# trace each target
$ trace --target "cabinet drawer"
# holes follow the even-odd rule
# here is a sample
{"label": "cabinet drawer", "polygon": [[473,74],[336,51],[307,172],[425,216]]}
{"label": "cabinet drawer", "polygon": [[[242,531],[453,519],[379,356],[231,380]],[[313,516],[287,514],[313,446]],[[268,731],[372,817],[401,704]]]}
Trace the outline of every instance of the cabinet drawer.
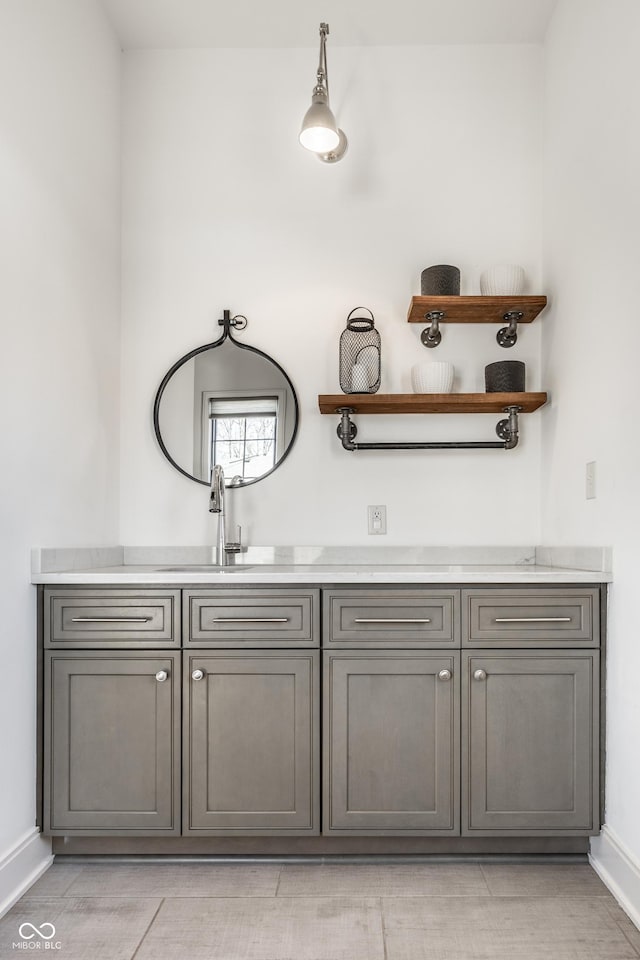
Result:
{"label": "cabinet drawer", "polygon": [[382,589],[378,590],[344,590],[326,591],[324,595],[324,615],[328,646],[374,648],[392,645],[407,647],[451,646],[458,645],[459,631],[459,591],[415,589],[409,590]]}
{"label": "cabinet drawer", "polygon": [[599,608],[597,588],[565,589],[557,591],[536,587],[535,588],[462,590],[462,614],[463,646],[483,646],[494,647],[595,646],[599,645]]}
{"label": "cabinet drawer", "polygon": [[185,591],[184,616],[185,643],[205,647],[280,647],[292,644],[301,647],[319,646],[319,590],[296,591],[269,589],[247,591],[239,590],[217,591],[213,590]]}
{"label": "cabinet drawer", "polygon": [[45,590],[44,615],[45,647],[106,647],[112,648],[133,647],[180,647],[180,590],[87,590],[50,588]]}

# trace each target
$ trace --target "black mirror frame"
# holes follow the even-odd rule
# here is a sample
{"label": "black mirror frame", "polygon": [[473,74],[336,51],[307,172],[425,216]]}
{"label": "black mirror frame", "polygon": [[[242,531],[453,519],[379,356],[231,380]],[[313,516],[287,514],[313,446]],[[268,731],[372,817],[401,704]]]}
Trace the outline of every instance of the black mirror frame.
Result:
{"label": "black mirror frame", "polygon": [[294,423],[291,438],[283,454],[274,466],[259,477],[234,485],[234,489],[242,488],[258,482],[270,475],[282,464],[289,454],[296,438],[299,424],[299,406],[296,391],[287,373],[272,357],[259,349],[240,342],[233,336],[232,328],[242,330],[247,326],[247,319],[241,314],[231,318],[230,311],[225,309],[223,313],[223,318],[218,320],[218,324],[224,328],[221,337],[217,340],[194,349],[180,358],[165,374],[156,393],[153,410],[153,421],[155,436],[163,454],[175,469],[189,479],[208,487],[210,482],[196,477],[185,470],[172,458],[162,438],[159,421],[160,405],[164,391],[172,376],[186,363],[201,353],[220,346],[228,339],[238,348],[255,354],[267,360],[276,367],[286,381],[291,391],[294,407]]}

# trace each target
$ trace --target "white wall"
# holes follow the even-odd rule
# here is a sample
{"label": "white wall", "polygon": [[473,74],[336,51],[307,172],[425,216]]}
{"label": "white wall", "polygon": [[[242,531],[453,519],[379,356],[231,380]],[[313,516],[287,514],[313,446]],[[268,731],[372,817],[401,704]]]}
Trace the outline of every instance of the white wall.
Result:
{"label": "white wall", "polygon": [[[2,620],[0,647],[0,868],[35,826],[35,589],[29,585],[30,549],[35,544],[91,544],[117,541],[119,438],[119,196],[120,51],[101,9],[93,0],[5,0],[0,6],[0,231],[2,358],[0,385],[3,463],[0,473],[0,573]],[[0,909],[4,898],[0,875]]]}
{"label": "white wall", "polygon": [[[539,414],[522,418],[522,446],[516,451],[348,454],[335,436],[337,420],[317,413],[317,393],[338,392],[338,341],[348,311],[361,303],[373,309],[383,340],[383,392],[410,391],[410,365],[432,359],[451,360],[459,370],[456,390],[484,390],[483,366],[496,359],[525,359],[530,389],[539,387],[541,322],[523,329],[517,346],[508,352],[496,345],[496,327],[447,326],[438,351],[426,351],[419,343],[420,326],[406,324],[407,308],[424,266],[449,261],[462,267],[462,293],[477,293],[480,270],[496,262],[520,262],[527,268],[530,293],[540,293],[541,223],[541,48],[533,46],[333,49],[331,101],[351,143],[346,160],[335,166],[323,165],[297,145],[298,126],[311,98],[317,50],[132,51],[125,56],[124,90],[122,536],[124,543],[210,543],[214,537],[205,488],[183,478],[164,461],[152,432],[152,401],[161,377],[178,356],[219,336],[216,321],[226,307],[249,316],[249,327],[239,337],[272,354],[286,369],[298,390],[302,421],[298,440],[286,463],[269,479],[229,496],[250,543],[371,543],[366,534],[366,504],[387,503],[389,532],[384,544],[530,543],[539,540]],[[359,439],[494,439],[497,417],[361,418]]]}
{"label": "white wall", "polygon": [[[637,396],[640,331],[637,296],[640,255],[640,132],[638,126],[638,50],[640,43],[640,6],[636,0],[560,0],[546,44],[545,216],[545,290],[553,300],[543,339],[543,381],[553,394],[553,406],[543,412],[543,492],[542,537],[544,543],[575,544],[607,543],[613,545],[614,575],[610,608],[607,694],[607,829],[637,865],[636,920],[640,920],[640,775],[638,752],[640,729],[638,610],[640,503],[637,492],[640,461]],[[597,500],[585,500],[585,463],[597,461]]]}

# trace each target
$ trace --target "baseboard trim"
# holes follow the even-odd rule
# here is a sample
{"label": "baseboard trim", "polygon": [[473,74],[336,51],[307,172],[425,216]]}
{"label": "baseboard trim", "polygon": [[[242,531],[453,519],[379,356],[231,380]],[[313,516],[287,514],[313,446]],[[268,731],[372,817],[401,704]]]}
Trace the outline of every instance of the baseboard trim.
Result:
{"label": "baseboard trim", "polygon": [[640,863],[611,828],[605,825],[599,837],[592,838],[589,858],[591,865],[636,926],[640,929]]}
{"label": "baseboard trim", "polygon": [[50,840],[43,838],[40,832],[35,828],[24,835],[13,848],[0,859],[0,918],[4,915],[48,868],[53,861]]}
{"label": "baseboard trim", "polygon": [[325,836],[299,837],[266,836],[224,837],[217,836],[151,837],[74,836],[53,837],[53,852],[56,856],[211,856],[255,858],[269,856],[280,859],[292,856],[312,856],[329,858],[339,856],[368,857],[463,856],[507,855],[525,859],[529,856],[554,855],[581,855],[586,859],[589,847],[589,837],[422,837],[354,836],[344,837]]}

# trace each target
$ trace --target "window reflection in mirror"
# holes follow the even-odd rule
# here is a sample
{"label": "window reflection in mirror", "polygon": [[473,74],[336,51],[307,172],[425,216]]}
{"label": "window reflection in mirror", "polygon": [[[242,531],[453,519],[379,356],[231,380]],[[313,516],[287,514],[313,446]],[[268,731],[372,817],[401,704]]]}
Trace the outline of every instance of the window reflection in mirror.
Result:
{"label": "window reflection in mirror", "polygon": [[277,391],[280,395],[262,396],[250,395],[229,397],[220,393],[214,394],[203,392],[203,402],[206,407],[202,419],[205,430],[201,446],[208,458],[205,467],[205,474],[210,473],[213,465],[220,464],[233,485],[246,480],[254,480],[272,469],[282,453],[281,433],[278,429],[278,418],[284,423],[286,404],[286,391]]}

